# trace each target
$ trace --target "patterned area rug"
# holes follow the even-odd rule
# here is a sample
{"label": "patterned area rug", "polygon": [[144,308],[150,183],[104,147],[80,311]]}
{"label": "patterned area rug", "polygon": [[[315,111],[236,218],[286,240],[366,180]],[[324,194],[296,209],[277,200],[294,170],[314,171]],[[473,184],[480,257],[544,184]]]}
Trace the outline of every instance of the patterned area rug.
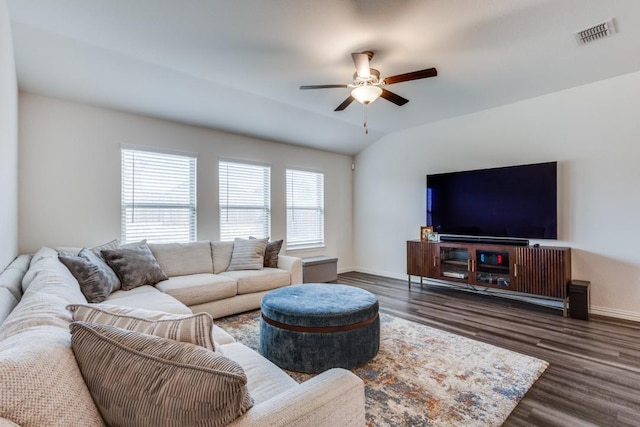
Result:
{"label": "patterned area rug", "polygon": [[[389,315],[381,314],[381,342],[379,354],[372,361],[352,371],[365,381],[367,426],[500,426],[549,364],[541,360]],[[238,341],[255,350],[259,348],[259,310],[248,313],[216,320],[217,324],[231,334]],[[308,379],[314,375],[285,371],[299,383]]]}

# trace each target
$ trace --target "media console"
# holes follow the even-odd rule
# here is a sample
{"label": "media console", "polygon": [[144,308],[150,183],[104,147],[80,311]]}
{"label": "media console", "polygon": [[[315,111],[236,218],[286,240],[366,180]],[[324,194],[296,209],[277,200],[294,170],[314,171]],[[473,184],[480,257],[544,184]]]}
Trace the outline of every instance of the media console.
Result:
{"label": "media console", "polygon": [[424,278],[440,280],[445,282],[468,285],[473,288],[496,289],[533,295],[563,301],[563,315],[567,317],[567,291],[571,278],[571,249],[564,247],[517,246],[480,243],[414,241],[407,241],[407,263],[408,285],[411,289],[411,276],[419,276],[421,286]]}

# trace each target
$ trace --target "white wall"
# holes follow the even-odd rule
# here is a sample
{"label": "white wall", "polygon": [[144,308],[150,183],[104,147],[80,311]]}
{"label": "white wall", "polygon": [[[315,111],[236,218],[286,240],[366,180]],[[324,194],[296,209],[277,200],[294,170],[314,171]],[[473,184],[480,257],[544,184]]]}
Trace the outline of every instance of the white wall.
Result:
{"label": "white wall", "polygon": [[551,161],[559,161],[559,240],[550,244],[572,247],[573,279],[591,280],[591,313],[640,320],[640,189],[640,72],[616,78],[437,123],[421,126],[386,136],[356,156],[356,170],[354,180],[354,256],[356,268],[365,272],[406,279],[406,240],[418,238],[419,227],[425,223],[425,176],[430,173]]}
{"label": "white wall", "polygon": [[198,153],[198,240],[217,240],[219,236],[218,186],[217,167],[219,157],[267,163],[272,166],[272,238],[286,238],[286,210],[285,169],[293,166],[325,172],[325,232],[326,248],[288,253],[298,256],[330,255],[339,257],[339,269],[348,270],[352,265],[352,186],[351,157],[210,130],[27,93],[20,93],[19,111],[20,153],[19,173],[20,181],[20,224],[19,243],[21,252],[32,252],[43,246],[92,246],[120,237],[120,144]]}
{"label": "white wall", "polygon": [[0,0],[0,272],[16,257],[18,249],[18,150],[17,127],[17,85],[11,33],[8,12],[5,0]]}

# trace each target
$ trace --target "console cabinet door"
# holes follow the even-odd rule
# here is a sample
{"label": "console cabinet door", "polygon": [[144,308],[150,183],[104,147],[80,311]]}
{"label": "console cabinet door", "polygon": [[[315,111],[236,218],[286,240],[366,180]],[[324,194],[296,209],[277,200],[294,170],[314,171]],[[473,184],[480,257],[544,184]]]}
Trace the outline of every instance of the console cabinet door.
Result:
{"label": "console cabinet door", "polygon": [[438,244],[436,243],[419,241],[407,241],[407,274],[423,277],[435,278],[437,274],[436,270],[437,262],[436,258],[438,251]]}
{"label": "console cabinet door", "polygon": [[560,248],[546,247],[542,248],[524,247],[515,247],[513,251],[513,290],[526,293],[556,298],[566,298],[567,287],[571,279],[571,260],[569,248]]}

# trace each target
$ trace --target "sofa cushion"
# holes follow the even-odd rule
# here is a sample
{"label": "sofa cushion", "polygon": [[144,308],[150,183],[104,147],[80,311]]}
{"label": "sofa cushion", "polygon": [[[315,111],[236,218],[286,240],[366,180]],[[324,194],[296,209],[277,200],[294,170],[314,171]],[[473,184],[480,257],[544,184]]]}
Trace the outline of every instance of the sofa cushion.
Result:
{"label": "sofa cushion", "polygon": [[192,275],[172,277],[157,284],[156,288],[172,296],[188,306],[218,300],[235,296],[237,293],[237,284],[235,280],[231,278],[219,275],[209,274],[192,274]]}
{"label": "sofa cushion", "polygon": [[213,319],[208,313],[200,313],[193,315],[183,315],[167,314],[159,316],[157,312],[105,304],[101,305],[86,305],[76,304],[65,307],[72,313],[73,321],[81,321],[108,325],[182,342],[186,342],[201,346],[210,350],[214,351],[215,347],[212,333]]}
{"label": "sofa cushion", "polygon": [[218,274],[227,270],[231,261],[232,254],[234,245],[234,242],[230,241],[216,241],[211,243],[213,262],[214,274]]}
{"label": "sofa cushion", "polygon": [[81,371],[104,420],[110,425],[129,426],[151,425],[156,426],[170,425],[189,426],[223,426],[245,413],[254,403],[246,388],[247,378],[240,365],[217,353],[192,344],[178,342],[110,326],[75,321],[70,327],[72,335],[72,346]]}
{"label": "sofa cushion", "polygon": [[22,295],[22,280],[25,274],[28,269],[31,258],[31,255],[19,255],[4,271],[0,273],[0,288],[6,288],[14,295],[15,299],[19,301]]}
{"label": "sofa cushion", "polygon": [[101,251],[104,259],[117,274],[121,282],[121,286],[122,290],[130,290],[137,287],[145,285],[154,285],[162,280],[166,280],[167,276],[163,271],[146,243],[133,248],[123,248]]}
{"label": "sofa cushion", "polygon": [[219,275],[228,277],[237,281],[237,294],[246,294],[274,289],[291,284],[291,280],[290,273],[285,270],[270,268],[265,268],[262,270],[227,271]]}
{"label": "sofa cushion", "polygon": [[112,292],[120,287],[120,280],[116,274],[105,262],[105,261],[90,250],[83,248],[77,256],[71,255],[59,255],[59,259],[69,270],[77,280],[81,290],[88,302],[95,303],[104,301]]}
{"label": "sofa cushion", "polygon": [[0,416],[7,418],[22,426],[49,426],[53,427],[82,426],[104,426],[103,422],[84,381],[71,348],[68,327],[62,328],[44,326],[26,330],[0,342]]}
{"label": "sofa cushion", "polygon": [[[45,292],[30,292],[23,298],[5,320],[0,328],[0,340],[19,334],[28,329],[46,326],[57,327],[61,329],[66,330],[72,319],[70,313],[63,308],[70,302],[56,295],[49,294]],[[77,301],[85,304],[86,301]]]}
{"label": "sofa cushion", "polygon": [[153,244],[149,243],[148,245],[162,269],[168,277],[187,275],[202,273],[213,273],[213,262],[211,252],[211,246],[209,241],[197,241],[199,242],[179,243],[171,243]]}
{"label": "sofa cushion", "polygon": [[0,326],[5,319],[17,305],[18,301],[14,295],[6,288],[0,288]]}
{"label": "sofa cushion", "polygon": [[234,343],[221,346],[225,356],[237,363],[242,367],[248,378],[247,387],[256,405],[261,403],[299,384],[278,367],[274,364],[254,351],[242,344],[238,343]]}
{"label": "sofa cushion", "polygon": [[282,246],[283,240],[279,240],[268,242],[265,251],[263,267],[278,268],[278,256]]}
{"label": "sofa cushion", "polygon": [[247,239],[235,238],[234,243],[231,260],[227,271],[250,270],[262,270],[264,266],[264,256],[268,238],[256,239]]}
{"label": "sofa cushion", "polygon": [[191,310],[185,305],[168,294],[164,293],[152,286],[143,286],[127,291],[120,290],[113,293],[107,298],[106,303],[129,307],[134,307],[177,314],[191,314]]}

